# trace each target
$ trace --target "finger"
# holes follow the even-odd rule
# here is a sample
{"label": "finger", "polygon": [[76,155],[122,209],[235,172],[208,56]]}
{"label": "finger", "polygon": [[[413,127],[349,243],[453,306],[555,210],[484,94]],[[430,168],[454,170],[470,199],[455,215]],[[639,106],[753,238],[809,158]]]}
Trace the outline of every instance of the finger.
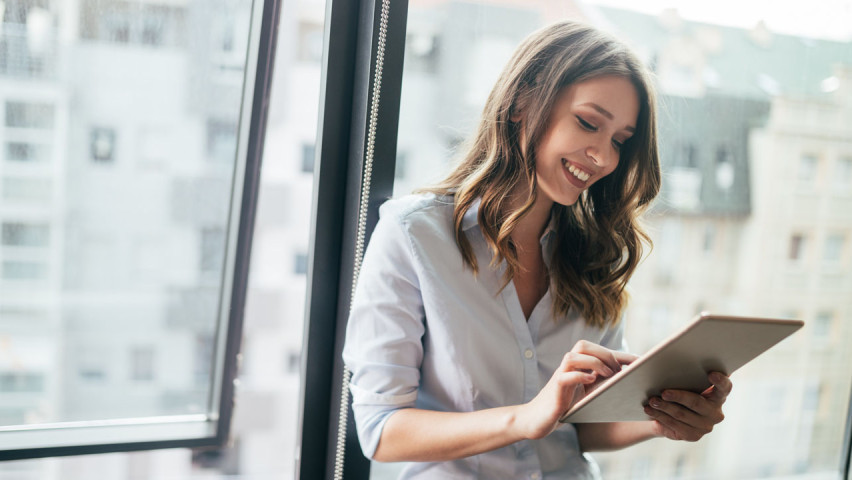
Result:
{"label": "finger", "polygon": [[[597,358],[609,367],[614,372],[620,371],[622,366],[615,354],[620,352],[616,352],[600,345],[584,340],[582,340],[577,342],[571,351],[574,352],[592,356]],[[630,357],[625,357],[626,361]]]}
{"label": "finger", "polygon": [[684,390],[663,390],[661,396],[665,403],[671,403],[678,404],[704,417],[714,416],[719,410],[719,403],[711,401],[706,396]]}
{"label": "finger", "polygon": [[667,438],[676,440],[697,441],[712,430],[712,425],[710,429],[698,428],[692,425],[683,422],[660,410],[645,405],[645,413],[654,420],[658,422],[664,428],[663,432]]}
{"label": "finger", "polygon": [[[709,432],[715,424],[721,421],[721,410],[717,408],[708,408],[709,403],[699,395],[681,391],[665,391],[662,399],[658,397],[652,397],[649,401],[649,405],[656,410],[662,412],[678,421],[682,423],[696,428],[700,430]],[[677,402],[682,400],[689,404],[688,406]],[[681,394],[682,393],[688,395],[671,395],[671,393]],[[693,402],[694,397],[698,397],[698,402]]]}
{"label": "finger", "polygon": [[603,377],[610,377],[614,375],[614,371],[598,358],[594,356],[571,351],[564,355],[560,368],[561,371],[566,371],[581,370],[595,373]]}
{"label": "finger", "polygon": [[713,372],[708,377],[708,378],[712,384],[712,386],[705,398],[718,404],[723,404],[730,393],[732,389],[732,383],[729,377],[719,372]]}
{"label": "finger", "polygon": [[619,351],[613,351],[614,354],[619,364],[624,365],[628,365],[635,361],[639,356],[631,353]]}

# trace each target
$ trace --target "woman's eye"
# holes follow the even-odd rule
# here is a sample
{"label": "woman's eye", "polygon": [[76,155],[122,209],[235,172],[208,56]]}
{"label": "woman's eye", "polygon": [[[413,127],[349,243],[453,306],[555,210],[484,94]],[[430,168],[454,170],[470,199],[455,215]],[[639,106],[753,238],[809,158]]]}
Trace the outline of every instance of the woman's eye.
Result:
{"label": "woman's eye", "polygon": [[579,116],[575,117],[577,118],[578,122],[583,128],[592,132],[596,132],[598,128],[583,119],[583,118]]}
{"label": "woman's eye", "polygon": [[613,145],[616,150],[620,150],[623,148],[624,144],[624,142],[620,142],[616,140],[613,139],[612,142]]}

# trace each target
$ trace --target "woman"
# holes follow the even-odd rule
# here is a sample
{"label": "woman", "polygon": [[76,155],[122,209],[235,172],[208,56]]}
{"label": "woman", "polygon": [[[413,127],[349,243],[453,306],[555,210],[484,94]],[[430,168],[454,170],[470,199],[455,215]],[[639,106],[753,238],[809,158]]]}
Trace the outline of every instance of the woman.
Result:
{"label": "woman", "polygon": [[655,98],[647,72],[632,52],[615,39],[586,25],[563,21],[534,33],[520,45],[488,98],[477,133],[459,165],[446,180],[424,193],[386,202],[365,256],[347,331],[344,359],[353,374],[350,387],[361,446],[367,456],[379,461],[412,461],[402,478],[596,478],[596,468],[583,452],[622,448],[656,436],[697,441],[723,418],[721,407],[731,387],[728,377],[711,373],[712,387],[702,394],[669,390],[649,401],[647,422],[569,425],[557,420],[590,389],[636,357],[624,352],[622,314],[627,302],[625,287],[640,258],[646,236],[638,224],[638,216],[659,191],[660,174],[655,125]]}

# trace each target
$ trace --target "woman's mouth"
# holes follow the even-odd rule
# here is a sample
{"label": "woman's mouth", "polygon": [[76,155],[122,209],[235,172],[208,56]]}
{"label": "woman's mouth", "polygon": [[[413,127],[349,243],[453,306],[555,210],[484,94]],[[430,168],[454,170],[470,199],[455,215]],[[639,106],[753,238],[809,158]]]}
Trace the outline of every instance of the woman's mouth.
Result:
{"label": "woman's mouth", "polygon": [[566,176],[570,179],[568,180],[575,179],[584,184],[588,181],[591,176],[590,174],[571,164],[565,159],[562,159],[564,169],[569,173]]}

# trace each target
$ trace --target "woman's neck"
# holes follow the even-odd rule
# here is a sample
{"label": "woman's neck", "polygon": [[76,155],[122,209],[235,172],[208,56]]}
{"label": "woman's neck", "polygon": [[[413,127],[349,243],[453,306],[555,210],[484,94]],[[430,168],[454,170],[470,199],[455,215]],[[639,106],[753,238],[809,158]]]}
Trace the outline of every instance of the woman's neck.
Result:
{"label": "woman's neck", "polygon": [[[554,203],[550,200],[545,198],[541,195],[538,195],[531,209],[519,221],[511,236],[514,243],[526,246],[533,245],[537,245],[547,226],[550,220],[551,208]],[[518,205],[512,205],[513,208],[520,208],[526,200],[527,194],[515,196]]]}

